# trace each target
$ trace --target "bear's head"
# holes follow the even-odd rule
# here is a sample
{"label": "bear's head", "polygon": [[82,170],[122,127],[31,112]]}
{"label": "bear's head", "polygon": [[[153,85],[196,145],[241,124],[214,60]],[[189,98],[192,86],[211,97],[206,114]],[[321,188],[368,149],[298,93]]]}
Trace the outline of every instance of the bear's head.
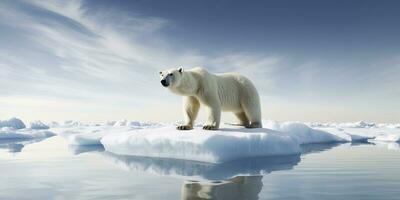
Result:
{"label": "bear's head", "polygon": [[176,87],[180,85],[182,76],[183,68],[181,67],[177,69],[172,69],[161,71],[159,72],[161,80],[161,84],[165,87],[169,87],[171,88]]}

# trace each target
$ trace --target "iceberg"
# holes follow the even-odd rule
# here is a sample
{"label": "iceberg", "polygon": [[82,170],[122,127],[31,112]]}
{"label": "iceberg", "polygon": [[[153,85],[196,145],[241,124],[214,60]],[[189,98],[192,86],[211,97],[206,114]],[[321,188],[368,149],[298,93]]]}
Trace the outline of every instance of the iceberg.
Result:
{"label": "iceberg", "polygon": [[33,129],[49,129],[50,127],[44,123],[38,120],[36,121],[34,121],[30,123],[30,128]]}
{"label": "iceberg", "polygon": [[5,127],[7,127],[17,129],[22,129],[26,128],[26,127],[22,120],[21,120],[17,118],[12,118],[8,120],[0,120],[0,128]]}

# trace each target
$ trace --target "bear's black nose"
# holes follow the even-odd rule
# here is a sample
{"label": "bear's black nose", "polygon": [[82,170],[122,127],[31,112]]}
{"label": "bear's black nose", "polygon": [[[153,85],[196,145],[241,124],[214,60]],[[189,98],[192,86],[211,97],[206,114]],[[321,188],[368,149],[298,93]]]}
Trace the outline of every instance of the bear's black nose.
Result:
{"label": "bear's black nose", "polygon": [[165,79],[163,79],[162,78],[161,83],[164,87],[167,87],[169,85]]}

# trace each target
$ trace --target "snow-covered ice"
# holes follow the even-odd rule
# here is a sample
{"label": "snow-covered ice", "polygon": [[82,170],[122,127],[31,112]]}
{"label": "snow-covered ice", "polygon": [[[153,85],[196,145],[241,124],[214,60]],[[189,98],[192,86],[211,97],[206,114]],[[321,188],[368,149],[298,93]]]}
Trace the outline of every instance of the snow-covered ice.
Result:
{"label": "snow-covered ice", "polygon": [[100,139],[108,134],[112,134],[124,132],[129,132],[133,130],[149,128],[153,128],[162,126],[163,125],[158,123],[142,122],[121,120],[119,121],[113,121],[100,124],[96,123],[85,124],[80,122],[74,121],[68,121],[63,124],[54,127],[58,131],[60,136],[64,137],[70,145],[101,145]]}
{"label": "snow-covered ice", "polygon": [[[10,118],[12,119],[0,121],[0,139],[4,140],[5,139],[23,139],[27,140],[32,139],[45,138],[50,137],[56,135],[52,132],[47,130],[39,130],[43,129],[44,124],[37,122],[36,122],[32,125],[31,123],[31,128],[26,128],[26,127],[23,121],[17,118]],[[40,129],[39,129],[39,126],[41,126]]]}
{"label": "snow-covered ice", "polygon": [[255,129],[247,129],[224,124],[219,131],[205,131],[197,126],[194,130],[186,131],[177,131],[174,124],[144,123],[136,121],[121,120],[97,124],[93,123],[84,123],[73,121],[66,122],[60,125],[59,133],[72,145],[103,145],[105,150],[116,154],[138,156],[189,160],[212,163],[220,163],[247,157],[283,155],[292,155],[301,153],[301,146],[308,144],[358,142],[367,142],[367,140],[382,140],[394,142],[398,142],[400,131],[396,124],[378,124],[362,122],[350,123],[311,123],[279,122],[268,120],[262,121],[265,128]]}
{"label": "snow-covered ice", "polygon": [[309,126],[299,123],[282,123],[270,121],[264,125],[268,128],[249,129],[224,125],[220,130],[214,131],[205,131],[200,128],[188,131],[177,131],[174,126],[169,126],[160,128],[136,130],[105,135],[101,140],[106,150],[118,154],[140,156],[144,156],[190,160],[214,163],[219,163],[247,157],[283,155],[288,155],[299,154],[301,151],[300,145],[318,143],[347,142],[353,142],[366,141],[369,137],[351,134],[335,129],[329,131],[310,128]]}
{"label": "snow-covered ice", "polygon": [[289,135],[277,131],[265,129],[224,128],[217,131],[206,131],[199,128],[188,131],[177,131],[174,125],[161,128],[136,130],[131,131],[105,135],[101,140],[106,150],[114,153],[128,155],[158,157],[201,161],[205,162],[218,163],[240,158],[260,156],[285,155],[299,154],[300,150],[298,143]]}
{"label": "snow-covered ice", "polygon": [[400,134],[383,134],[381,135],[377,135],[379,136],[375,137],[375,140],[379,141],[392,142],[400,142]]}
{"label": "snow-covered ice", "polygon": [[0,120],[0,128],[5,127],[7,127],[17,129],[22,129],[26,128],[26,126],[23,122],[23,121],[17,118],[10,118],[12,119],[4,120]]}
{"label": "snow-covered ice", "polygon": [[17,129],[6,127],[4,127],[0,129],[0,139],[28,139],[43,138],[50,137],[55,135],[53,132],[45,130],[25,129]]}
{"label": "snow-covered ice", "polygon": [[44,123],[40,121],[36,120],[38,121],[34,121],[30,123],[30,128],[33,129],[49,129],[50,127]]}

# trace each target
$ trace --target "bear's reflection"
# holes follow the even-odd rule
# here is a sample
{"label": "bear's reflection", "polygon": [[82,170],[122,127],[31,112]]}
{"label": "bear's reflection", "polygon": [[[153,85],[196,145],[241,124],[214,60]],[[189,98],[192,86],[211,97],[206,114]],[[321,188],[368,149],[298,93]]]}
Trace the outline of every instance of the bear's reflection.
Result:
{"label": "bear's reflection", "polygon": [[183,200],[195,200],[206,199],[229,200],[257,200],[263,185],[262,180],[262,176],[238,176],[225,181],[202,182],[196,181],[185,181],[182,187],[181,198]]}

